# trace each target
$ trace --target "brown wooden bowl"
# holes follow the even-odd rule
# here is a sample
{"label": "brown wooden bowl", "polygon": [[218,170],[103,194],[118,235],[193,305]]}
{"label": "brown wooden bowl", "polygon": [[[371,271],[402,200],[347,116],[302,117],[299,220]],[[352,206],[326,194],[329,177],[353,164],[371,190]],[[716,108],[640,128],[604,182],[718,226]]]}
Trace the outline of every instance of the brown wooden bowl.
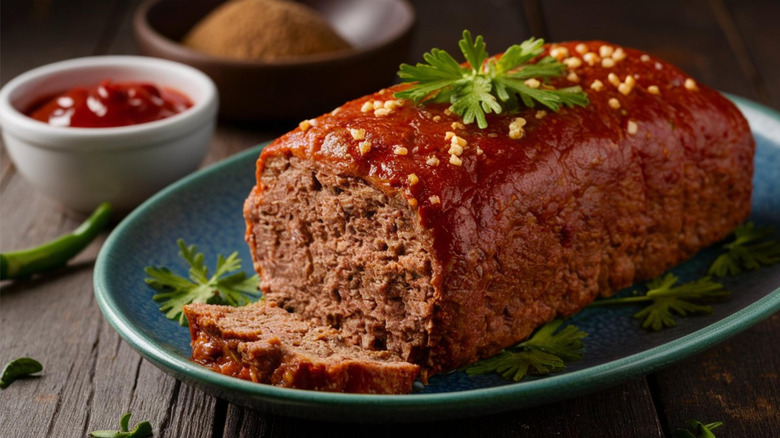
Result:
{"label": "brown wooden bowl", "polygon": [[392,84],[399,65],[408,54],[415,17],[414,10],[406,0],[304,0],[300,1],[317,10],[352,46],[354,50],[303,56],[288,60],[266,62],[237,60],[216,57],[188,48],[180,43],[185,34],[202,18],[223,1],[217,0],[147,0],[137,8],[134,18],[134,32],[141,54],[168,59],[190,65],[206,73],[216,83],[220,96],[220,116],[225,119],[245,120],[308,118],[331,110],[349,100]]}

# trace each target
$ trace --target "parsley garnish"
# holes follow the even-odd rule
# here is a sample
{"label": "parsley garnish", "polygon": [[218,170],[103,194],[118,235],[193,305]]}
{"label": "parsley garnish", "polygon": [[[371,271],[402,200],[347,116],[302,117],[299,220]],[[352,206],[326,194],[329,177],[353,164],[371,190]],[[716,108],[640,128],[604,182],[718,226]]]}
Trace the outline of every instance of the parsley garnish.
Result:
{"label": "parsley garnish", "polygon": [[674,314],[681,316],[687,316],[695,314],[709,314],[713,312],[712,305],[698,304],[697,301],[708,300],[728,296],[730,292],[723,289],[722,285],[713,281],[710,277],[705,277],[698,280],[675,286],[679,278],[670,272],[664,276],[647,283],[648,290],[645,295],[609,299],[596,301],[590,306],[644,302],[651,301],[647,307],[634,314],[634,318],[643,319],[642,327],[656,331],[676,325]]}
{"label": "parsley garnish", "polygon": [[734,241],[723,246],[728,251],[719,256],[708,270],[708,274],[717,277],[740,274],[745,270],[753,270],[780,262],[780,241],[764,240],[774,235],[774,227],[756,227],[753,222],[748,222],[736,228],[734,232]]}
{"label": "parsley garnish", "polygon": [[166,267],[146,267],[145,272],[151,277],[145,279],[146,283],[160,293],[153,296],[153,300],[161,302],[160,311],[165,312],[167,319],[178,319],[181,325],[186,325],[186,319],[183,314],[183,306],[192,303],[203,303],[242,306],[251,302],[245,294],[260,295],[258,288],[259,279],[257,275],[249,277],[243,272],[231,273],[241,269],[241,262],[236,251],[226,258],[220,254],[217,258],[217,266],[213,275],[209,277],[208,268],[204,265],[204,253],[198,253],[195,245],[188,246],[180,238],[177,242],[180,249],[179,255],[189,264],[189,280],[173,273]]}
{"label": "parsley garnish", "polygon": [[570,325],[555,333],[562,324],[563,320],[555,320],[541,327],[531,338],[505,350],[495,356],[475,363],[467,367],[465,371],[469,375],[490,373],[495,372],[507,379],[518,381],[524,378],[528,373],[537,374],[547,374],[563,370],[565,366],[565,362],[581,360],[583,353],[583,340],[588,334],[574,326]]}
{"label": "parsley garnish", "polygon": [[[705,425],[698,421],[694,420],[688,422],[688,429],[685,429],[679,428],[673,433],[672,438],[717,438],[711,431],[723,425],[723,422],[714,422]],[[689,429],[693,429],[692,433]]]}
{"label": "parsley garnish", "polygon": [[469,66],[462,66],[446,51],[435,48],[422,56],[426,62],[415,65],[401,64],[398,75],[405,82],[417,82],[408,89],[395,93],[395,97],[411,99],[415,102],[451,102],[450,110],[462,117],[464,123],[469,124],[476,119],[479,127],[483,129],[487,127],[486,114],[492,112],[499,114],[505,109],[512,110],[518,107],[518,98],[526,107],[533,108],[536,101],[554,111],[558,111],[562,105],[571,106],[577,105],[584,106],[589,103],[587,95],[579,86],[556,89],[546,84],[539,88],[533,88],[525,84],[525,80],[533,78],[542,80],[562,75],[565,66],[552,57],[546,56],[533,65],[527,62],[543,53],[544,40],[531,38],[518,45],[511,45],[498,60],[489,58],[482,35],[473,40],[469,30],[464,30],[459,46]]}
{"label": "parsley garnish", "polygon": [[21,357],[8,362],[4,367],[2,373],[0,376],[0,389],[5,389],[12,383],[20,378],[31,376],[33,374],[42,371],[43,367],[39,362],[34,359],[26,357]]}
{"label": "parsley garnish", "polygon": [[128,430],[131,413],[126,413],[121,417],[120,424],[120,430],[99,430],[90,432],[90,437],[97,438],[144,438],[153,436],[153,430],[151,425],[148,421],[144,421],[137,424],[133,430]]}

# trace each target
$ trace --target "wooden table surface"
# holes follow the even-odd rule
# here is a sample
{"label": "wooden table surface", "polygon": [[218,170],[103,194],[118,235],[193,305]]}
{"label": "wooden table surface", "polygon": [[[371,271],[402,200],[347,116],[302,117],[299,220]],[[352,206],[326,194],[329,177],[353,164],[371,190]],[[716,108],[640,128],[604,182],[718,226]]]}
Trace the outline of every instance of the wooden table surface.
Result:
{"label": "wooden table surface", "polygon": [[[20,381],[0,393],[0,435],[11,437],[84,437],[90,430],[116,428],[120,415],[132,411],[136,420],[150,420],[158,437],[351,436],[401,436],[423,432],[432,436],[481,436],[642,437],[667,436],[688,419],[725,422],[718,436],[765,437],[780,435],[780,318],[777,314],[708,351],[656,373],[590,395],[540,407],[454,421],[374,426],[318,422],[281,417],[231,404],[184,385],[141,358],[104,320],[93,297],[93,264],[105,234],[65,268],[46,276],[2,285],[0,300],[0,363],[22,355],[43,359],[45,370],[42,378]],[[456,51],[455,44],[463,27],[485,36],[491,50],[498,50],[533,35],[551,40],[600,39],[642,49],[678,65],[702,83],[780,109],[780,3],[776,0],[607,1],[549,0],[494,0],[484,1],[422,0],[414,2],[419,17],[410,63],[433,46]],[[58,60],[91,55],[136,53],[130,22],[137,1],[37,0],[33,1],[2,0],[0,83],[4,83],[26,70]],[[0,153],[0,249],[6,251],[37,244],[73,229],[81,220],[35,191],[15,170],[4,147]],[[203,166],[286,132],[295,122],[240,125],[220,123]]]}

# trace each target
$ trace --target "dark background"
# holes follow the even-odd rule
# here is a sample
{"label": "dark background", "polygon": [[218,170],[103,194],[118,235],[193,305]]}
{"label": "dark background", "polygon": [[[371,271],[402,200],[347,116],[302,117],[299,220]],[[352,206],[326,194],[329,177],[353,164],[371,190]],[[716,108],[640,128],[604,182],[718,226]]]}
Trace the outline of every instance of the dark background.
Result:
{"label": "dark background", "polygon": [[[776,437],[780,428],[780,356],[780,315],[774,316],[713,349],[664,370],[591,395],[536,408],[476,418],[424,424],[368,426],[333,424],[278,417],[237,406],[196,391],[157,370],[123,342],[102,317],[92,295],[92,264],[105,235],[69,267],[46,278],[3,286],[0,302],[0,363],[21,355],[47,358],[45,377],[17,384],[0,393],[0,435],[15,437],[83,437],[89,430],[115,428],[122,413],[133,412],[135,421],[150,420],[158,437],[307,436],[470,436],[663,437],[690,419],[726,422],[718,436],[745,437]],[[462,28],[484,36],[492,53],[534,35],[548,40],[603,39],[615,44],[642,49],[678,65],[701,83],[780,109],[780,3],[776,0],[608,1],[414,0],[418,15],[414,47],[407,62],[419,61],[422,53],[435,46],[454,52]],[[1,1],[0,82],[4,83],[28,69],[59,60],[90,55],[135,53],[130,19],[137,1],[32,0]],[[4,250],[30,246],[70,230],[80,222],[34,191],[16,172],[4,148],[0,150],[0,247]],[[294,123],[220,124],[204,166],[287,131]]]}

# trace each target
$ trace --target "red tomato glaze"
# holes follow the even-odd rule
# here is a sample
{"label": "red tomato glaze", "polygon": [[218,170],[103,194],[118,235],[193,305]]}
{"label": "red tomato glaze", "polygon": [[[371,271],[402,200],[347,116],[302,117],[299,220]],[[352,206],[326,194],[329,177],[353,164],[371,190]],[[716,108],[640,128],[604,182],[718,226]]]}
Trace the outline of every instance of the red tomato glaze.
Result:
{"label": "red tomato glaze", "polygon": [[109,80],[103,80],[99,85],[91,87],[77,87],[51,98],[43,99],[27,111],[27,115],[37,120],[56,126],[98,128],[134,125],[163,119],[184,111],[193,105],[187,96],[175,90],[163,88],[147,83],[130,82],[114,83]]}

